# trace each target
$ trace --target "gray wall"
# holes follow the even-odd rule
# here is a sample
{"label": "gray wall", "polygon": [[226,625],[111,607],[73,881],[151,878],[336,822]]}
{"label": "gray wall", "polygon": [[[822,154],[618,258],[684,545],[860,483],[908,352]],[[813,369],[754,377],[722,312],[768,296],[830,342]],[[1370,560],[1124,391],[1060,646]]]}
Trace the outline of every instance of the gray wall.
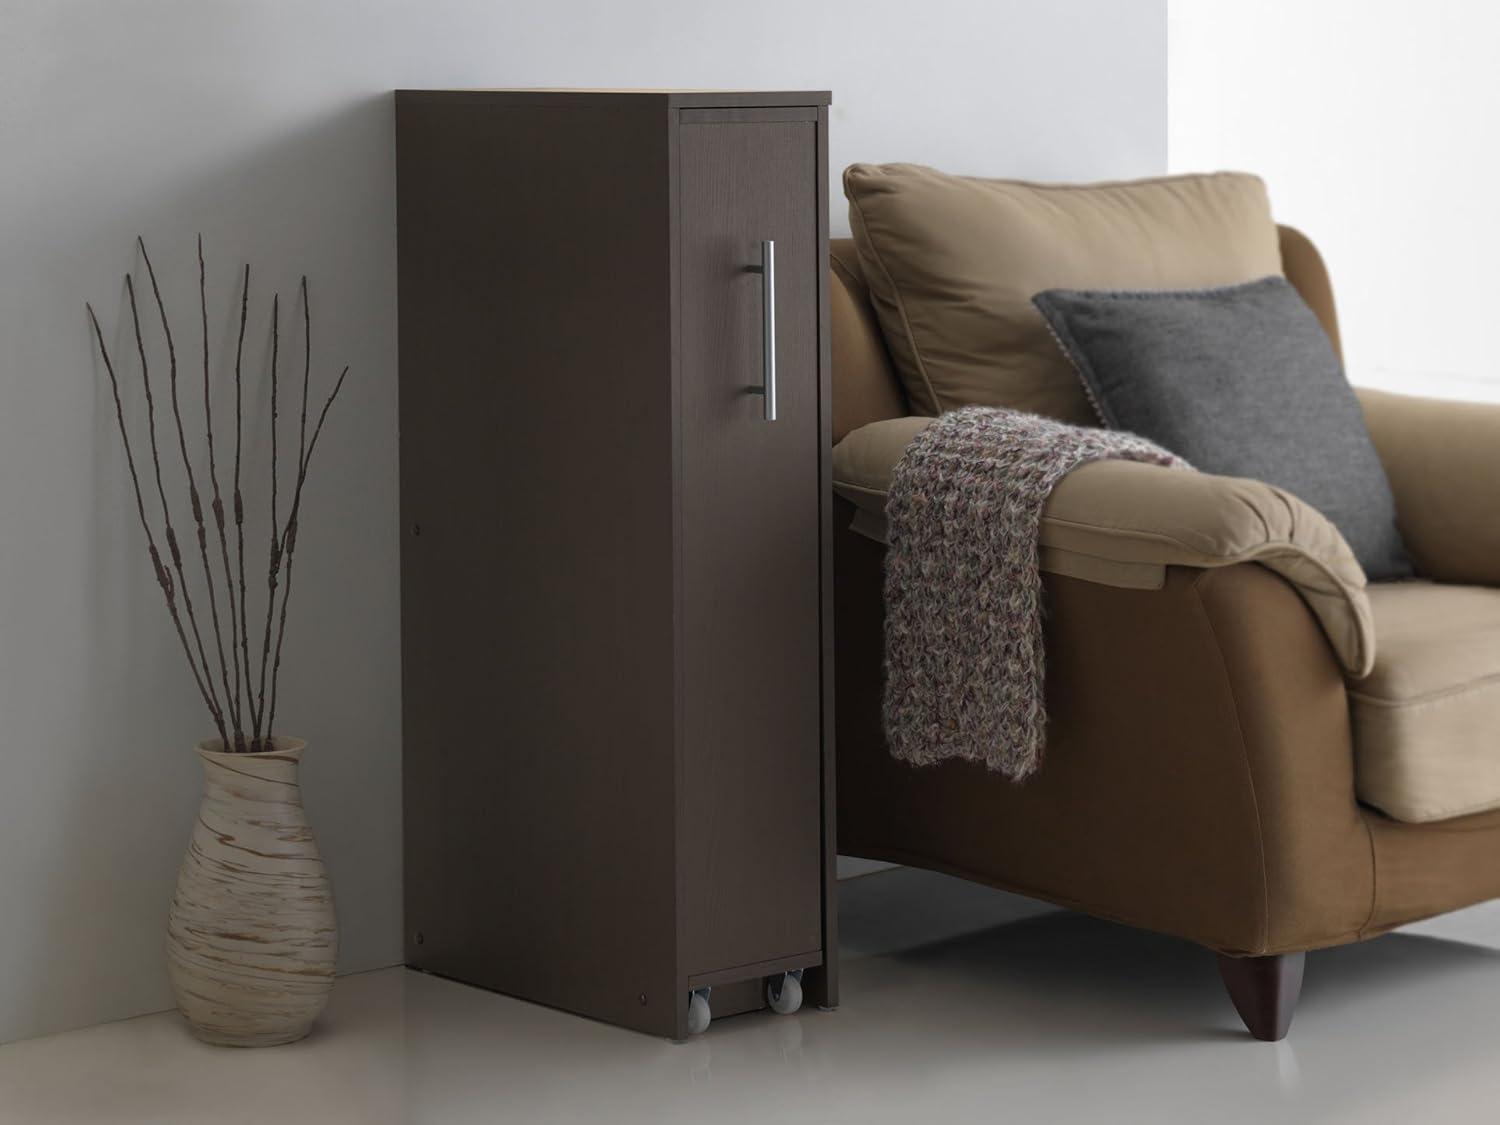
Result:
{"label": "gray wall", "polygon": [[[325,380],[345,361],[354,371],[325,438],[306,505],[282,697],[283,728],[310,738],[304,791],[338,891],[345,972],[395,963],[400,957],[399,760],[392,87],[460,85],[615,85],[832,87],[832,161],[915,159],[959,171],[1061,179],[1145,175],[1165,168],[1165,0],[932,0],[928,2],[767,0],[749,7],[692,0],[527,2],[272,0],[6,0],[0,15],[0,440],[0,1041],[168,1007],[162,956],[162,919],[197,800],[198,776],[189,747],[209,731],[148,572],[102,371],[93,356],[81,304],[92,299],[121,350],[122,273],[136,266],[132,236],[144,234],[164,277],[186,353],[196,345],[192,234],[203,231],[210,255],[210,321],[220,334],[233,323],[235,264],[252,259],[257,293],[291,293],[302,270],[312,278],[316,375]],[[249,353],[260,357],[267,336],[262,306]],[[267,401],[258,389],[249,409],[263,420]],[[847,230],[841,200],[834,200],[835,230]]]}

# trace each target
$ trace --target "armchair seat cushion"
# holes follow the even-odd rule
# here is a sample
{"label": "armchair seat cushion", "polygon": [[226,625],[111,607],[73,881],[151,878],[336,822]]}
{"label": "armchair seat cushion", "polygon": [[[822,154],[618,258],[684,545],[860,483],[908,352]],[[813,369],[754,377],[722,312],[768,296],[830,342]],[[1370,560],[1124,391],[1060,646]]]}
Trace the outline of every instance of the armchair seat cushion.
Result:
{"label": "armchair seat cushion", "polygon": [[1414,823],[1443,820],[1500,807],[1500,589],[1408,582],[1368,587],[1376,637],[1376,659],[1371,675],[1349,687],[1356,759],[1356,785],[1359,798],[1397,820]]}

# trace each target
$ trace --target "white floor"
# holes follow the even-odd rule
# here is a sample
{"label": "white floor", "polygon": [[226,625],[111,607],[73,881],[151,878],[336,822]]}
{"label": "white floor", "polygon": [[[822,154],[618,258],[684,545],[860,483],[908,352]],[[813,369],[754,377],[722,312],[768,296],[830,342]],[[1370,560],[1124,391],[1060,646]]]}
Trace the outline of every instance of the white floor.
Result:
{"label": "white floor", "polygon": [[[837,1013],[757,1014],[720,1021],[699,1039],[674,1045],[424,975],[393,969],[341,979],[317,1032],[300,1045],[249,1052],[199,1045],[172,1012],[0,1047],[0,1123],[295,1124],[485,1122],[792,1122],[935,1125],[952,1122],[1444,1122],[1496,1120],[1500,1104],[1500,951],[1475,943],[1406,933],[1310,957],[1302,1005],[1287,1043],[1262,1045],[1245,1036],[1220,988],[1212,956],[1190,945],[1060,912],[1036,914],[1013,899],[943,878],[897,869],[843,884],[844,1003]],[[1494,913],[1449,924],[1447,932],[1494,931]]]}

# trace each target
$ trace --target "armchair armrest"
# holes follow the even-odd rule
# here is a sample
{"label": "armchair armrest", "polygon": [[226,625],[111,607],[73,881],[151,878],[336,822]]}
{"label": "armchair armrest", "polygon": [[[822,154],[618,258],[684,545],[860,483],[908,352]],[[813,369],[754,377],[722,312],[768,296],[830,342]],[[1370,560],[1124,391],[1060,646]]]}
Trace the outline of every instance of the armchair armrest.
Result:
{"label": "armchair armrest", "polygon": [[[1042,570],[1105,585],[1142,589],[1161,589],[1168,566],[1214,568],[1256,562],[1290,582],[1312,610],[1345,670],[1354,678],[1367,675],[1374,663],[1373,623],[1365,590],[1365,576],[1337,529],[1321,514],[1291,494],[1258,481],[1222,477],[1130,461],[1108,460],[1082,465],[1058,483],[1044,511],[1039,541]],[[834,488],[861,510],[855,529],[877,539],[884,539],[883,513],[891,472],[909,442],[932,420],[925,418],[902,418],[873,423],[851,432],[834,450]]]}
{"label": "armchair armrest", "polygon": [[1452,583],[1500,586],[1500,406],[1429,399],[1362,389],[1358,393],[1368,426],[1396,497],[1399,527],[1419,575]]}

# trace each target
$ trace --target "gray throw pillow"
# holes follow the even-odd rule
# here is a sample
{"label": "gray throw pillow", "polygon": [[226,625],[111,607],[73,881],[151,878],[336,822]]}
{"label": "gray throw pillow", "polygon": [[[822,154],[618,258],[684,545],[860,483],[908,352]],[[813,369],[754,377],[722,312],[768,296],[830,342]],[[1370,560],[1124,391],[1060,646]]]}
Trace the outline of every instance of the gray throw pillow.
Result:
{"label": "gray throw pillow", "polygon": [[1282,487],[1319,510],[1340,530],[1370,580],[1408,578],[1413,570],[1397,528],[1394,498],[1355,395],[1316,316],[1284,277],[1268,277],[1245,284],[1204,290],[1123,292],[1047,290],[1032,298],[1079,374],[1103,422],[1155,441],[1206,473],[1258,479]]}

